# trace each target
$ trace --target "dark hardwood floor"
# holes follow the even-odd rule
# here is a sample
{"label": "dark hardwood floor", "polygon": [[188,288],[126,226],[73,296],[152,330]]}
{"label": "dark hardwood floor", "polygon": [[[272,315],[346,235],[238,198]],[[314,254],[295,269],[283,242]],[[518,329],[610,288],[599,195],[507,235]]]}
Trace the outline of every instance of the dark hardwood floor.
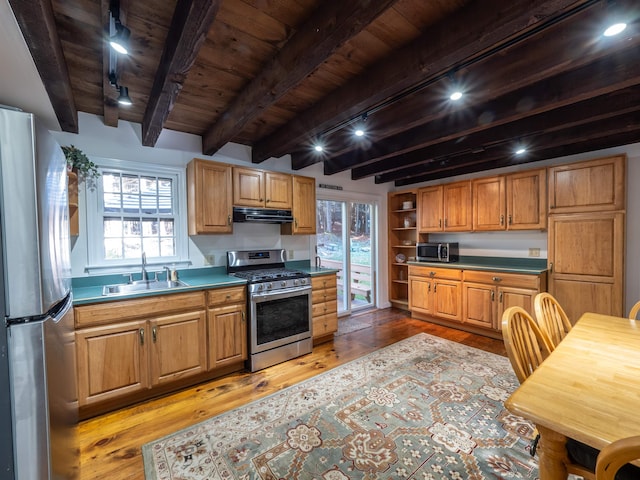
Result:
{"label": "dark hardwood floor", "polygon": [[[168,395],[81,422],[78,428],[78,435],[80,447],[80,479],[144,479],[141,445],[269,394],[413,335],[424,332],[497,354],[506,355],[502,341],[409,318],[406,312],[395,309],[383,309],[341,319],[339,334],[332,341],[316,346],[311,354],[253,373],[239,372],[189,388],[174,394]],[[354,327],[359,329],[345,334]]]}

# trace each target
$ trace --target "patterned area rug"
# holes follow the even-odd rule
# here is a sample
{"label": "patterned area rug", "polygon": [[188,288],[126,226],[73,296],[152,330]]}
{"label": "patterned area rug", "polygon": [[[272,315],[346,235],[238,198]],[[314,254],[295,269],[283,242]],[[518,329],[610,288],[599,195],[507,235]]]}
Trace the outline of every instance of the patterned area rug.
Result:
{"label": "patterned area rug", "polygon": [[419,334],[264,398],[143,446],[146,480],[286,480],[417,479],[536,479],[538,474],[536,459],[529,455],[528,448],[533,432],[532,424],[505,411],[503,402],[518,384],[506,358],[426,334]]}

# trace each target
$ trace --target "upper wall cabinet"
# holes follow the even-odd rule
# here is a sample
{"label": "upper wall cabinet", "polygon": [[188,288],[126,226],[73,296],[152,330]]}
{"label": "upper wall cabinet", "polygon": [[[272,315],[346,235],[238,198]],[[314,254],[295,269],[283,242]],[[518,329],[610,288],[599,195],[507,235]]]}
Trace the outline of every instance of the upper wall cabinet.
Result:
{"label": "upper wall cabinet", "polygon": [[439,232],[467,231],[471,231],[471,183],[466,181],[418,189],[418,229],[420,233]]}
{"label": "upper wall cabinet", "polygon": [[233,208],[232,203],[232,166],[200,159],[194,159],[187,165],[188,214],[189,235],[220,233],[232,233],[233,226],[232,221]]}
{"label": "upper wall cabinet", "polygon": [[508,175],[476,179],[472,181],[473,217],[473,231],[518,230],[546,229],[546,195],[544,189],[546,185],[546,170],[540,169],[515,173]]}
{"label": "upper wall cabinet", "polygon": [[614,156],[596,160],[581,162],[549,168],[549,214],[623,210],[625,206],[625,192],[624,188],[625,176],[625,156]]}
{"label": "upper wall cabinet", "polygon": [[303,235],[316,234],[316,198],[315,179],[311,177],[307,177],[294,175],[292,179],[293,181],[293,197],[292,214],[294,218],[293,223],[285,224],[281,224],[281,234]]}
{"label": "upper wall cabinet", "polygon": [[292,175],[249,168],[233,167],[233,204],[239,206],[245,206],[262,208],[285,209],[292,209]]}

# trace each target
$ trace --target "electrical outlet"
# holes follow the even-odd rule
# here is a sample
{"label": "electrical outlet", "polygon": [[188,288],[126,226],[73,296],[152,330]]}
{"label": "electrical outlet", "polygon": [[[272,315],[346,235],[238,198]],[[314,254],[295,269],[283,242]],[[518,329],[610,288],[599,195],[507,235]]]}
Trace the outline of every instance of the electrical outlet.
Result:
{"label": "electrical outlet", "polygon": [[529,248],[529,257],[540,257],[540,248]]}
{"label": "electrical outlet", "polygon": [[208,254],[210,255],[205,255],[205,263],[208,265],[215,265],[215,255],[213,254]]}
{"label": "electrical outlet", "polygon": [[294,250],[289,250],[288,253],[288,260],[293,260],[294,258]]}

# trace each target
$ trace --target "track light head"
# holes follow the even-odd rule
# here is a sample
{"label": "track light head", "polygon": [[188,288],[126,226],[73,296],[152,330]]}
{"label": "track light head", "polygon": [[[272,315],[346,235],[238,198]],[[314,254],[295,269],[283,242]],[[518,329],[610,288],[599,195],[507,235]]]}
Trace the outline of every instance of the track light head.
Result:
{"label": "track light head", "polygon": [[116,33],[110,37],[109,41],[112,48],[117,52],[124,55],[128,55],[129,51],[129,40],[131,32],[127,27],[122,24],[119,20],[115,20],[115,27]]}
{"label": "track light head", "polygon": [[128,87],[122,86],[118,86],[119,92],[118,103],[122,105],[129,106],[133,103],[131,99],[128,94]]}

